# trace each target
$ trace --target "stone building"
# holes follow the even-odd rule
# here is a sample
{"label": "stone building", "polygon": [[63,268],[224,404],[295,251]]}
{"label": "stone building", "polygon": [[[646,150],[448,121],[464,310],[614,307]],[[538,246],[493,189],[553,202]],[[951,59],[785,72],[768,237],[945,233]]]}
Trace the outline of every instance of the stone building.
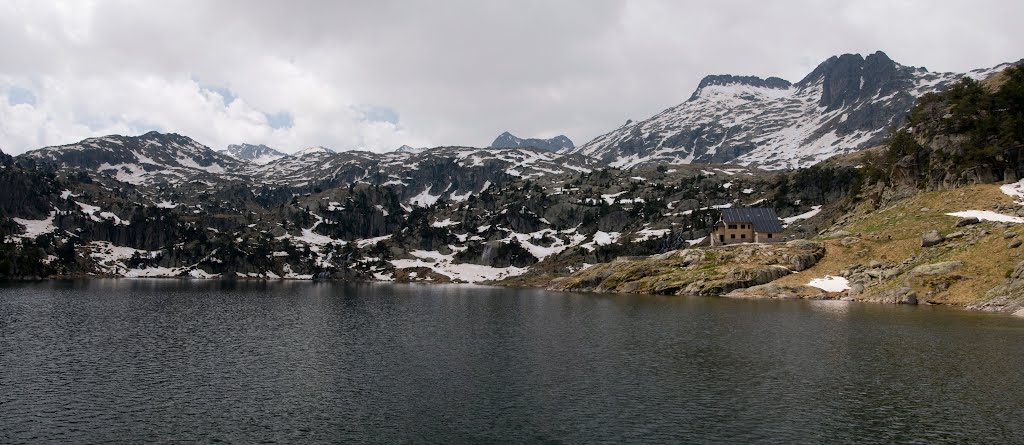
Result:
{"label": "stone building", "polygon": [[728,208],[721,210],[721,217],[715,225],[711,234],[711,245],[715,246],[742,243],[768,243],[780,241],[783,228],[773,208]]}

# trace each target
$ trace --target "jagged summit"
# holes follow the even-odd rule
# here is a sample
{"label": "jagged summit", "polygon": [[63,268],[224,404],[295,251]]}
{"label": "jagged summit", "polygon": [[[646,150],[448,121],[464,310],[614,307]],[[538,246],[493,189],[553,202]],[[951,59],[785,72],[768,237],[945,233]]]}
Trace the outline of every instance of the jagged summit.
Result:
{"label": "jagged summit", "polygon": [[501,134],[490,144],[489,148],[509,148],[532,147],[555,152],[563,150],[570,150],[574,148],[574,145],[568,137],[561,135],[548,139],[538,139],[534,138],[526,139],[520,138],[507,131]]}
{"label": "jagged summit", "polygon": [[731,163],[774,169],[794,168],[811,165],[838,154],[847,153],[879,144],[889,128],[902,123],[917,97],[929,92],[941,91],[965,75],[980,79],[997,72],[996,68],[973,71],[965,74],[931,72],[923,68],[900,65],[880,51],[868,55],[846,54],[828,58],[797,83],[770,77],[719,75],[705,77],[688,100],[644,120],[632,122],[567,151],[597,158],[615,167],[629,167],[654,164]]}
{"label": "jagged summit", "polygon": [[265,145],[244,144],[233,144],[228,146],[225,152],[229,155],[239,159],[262,165],[268,163],[287,155]]}
{"label": "jagged summit", "polygon": [[865,57],[858,54],[847,54],[831,57],[823,62],[797,84],[801,88],[807,88],[821,82],[822,90],[819,105],[831,110],[867,97],[881,93],[883,97],[892,93],[897,93],[913,89],[915,80],[912,74],[918,70],[913,67],[904,67],[896,63],[883,52],[878,51]]}

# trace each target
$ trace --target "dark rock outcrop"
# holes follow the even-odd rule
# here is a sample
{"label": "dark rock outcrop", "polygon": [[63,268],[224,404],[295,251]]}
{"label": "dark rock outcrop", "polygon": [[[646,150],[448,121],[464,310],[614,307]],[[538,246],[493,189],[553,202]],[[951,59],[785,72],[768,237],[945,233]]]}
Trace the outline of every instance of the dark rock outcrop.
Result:
{"label": "dark rock outcrop", "polygon": [[561,135],[552,138],[546,139],[531,138],[525,139],[517,137],[509,132],[504,132],[495,139],[489,146],[489,148],[515,148],[530,147],[555,152],[566,150],[570,150],[575,147],[573,143],[568,137]]}

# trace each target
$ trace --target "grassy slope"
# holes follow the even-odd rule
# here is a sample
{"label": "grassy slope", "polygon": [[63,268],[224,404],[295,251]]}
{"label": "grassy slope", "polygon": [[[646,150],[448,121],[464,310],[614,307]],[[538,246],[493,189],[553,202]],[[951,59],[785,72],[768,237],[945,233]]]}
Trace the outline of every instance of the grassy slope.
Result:
{"label": "grassy slope", "polygon": [[[948,282],[949,288],[936,291],[933,283],[926,280],[913,280],[909,282],[914,290],[930,302],[957,305],[965,305],[980,301],[987,290],[1001,283],[1020,258],[1021,247],[1009,249],[1003,236],[1006,231],[1021,230],[1014,226],[999,223],[987,222],[966,228],[979,236],[976,242],[952,240],[935,247],[921,248],[921,234],[932,229],[939,230],[944,236],[964,228],[953,228],[957,218],[944,213],[968,210],[992,210],[995,204],[1013,205],[1012,198],[1000,192],[999,186],[990,184],[945,191],[922,193],[901,201],[889,207],[871,211],[866,204],[855,210],[846,224],[835,227],[859,236],[861,242],[845,247],[839,239],[825,240],[827,254],[824,259],[808,270],[793,274],[776,281],[780,284],[805,284],[812,278],[837,274],[855,264],[867,264],[872,261],[899,263],[910,257],[914,266],[946,261],[961,261],[963,265]],[[901,275],[872,288],[874,293],[901,285],[906,275]]]}

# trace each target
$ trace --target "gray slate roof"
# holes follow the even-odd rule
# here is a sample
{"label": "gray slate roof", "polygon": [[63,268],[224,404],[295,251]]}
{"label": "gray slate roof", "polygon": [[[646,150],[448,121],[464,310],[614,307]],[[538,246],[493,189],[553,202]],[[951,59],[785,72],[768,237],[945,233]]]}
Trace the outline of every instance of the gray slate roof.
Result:
{"label": "gray slate roof", "polygon": [[727,208],[721,210],[721,215],[722,221],[728,224],[745,223],[750,223],[754,226],[754,230],[758,232],[767,232],[778,233],[784,230],[775,211],[771,208]]}

